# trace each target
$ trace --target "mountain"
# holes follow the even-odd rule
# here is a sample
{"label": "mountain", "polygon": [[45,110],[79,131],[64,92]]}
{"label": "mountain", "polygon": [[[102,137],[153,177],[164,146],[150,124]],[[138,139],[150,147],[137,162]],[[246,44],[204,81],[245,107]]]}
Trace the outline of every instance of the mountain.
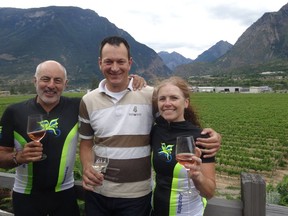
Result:
{"label": "mountain", "polygon": [[174,52],[170,53],[165,51],[160,51],[162,52],[158,52],[158,54],[162,59],[166,65],[166,66],[172,70],[176,67],[183,64],[187,64],[193,62],[193,60],[188,58],[186,58],[180,54],[176,52]]}
{"label": "mountain", "polygon": [[195,62],[212,62],[216,60],[225,54],[231,49],[233,45],[226,41],[221,40],[214,45],[212,47],[205,51],[197,57],[194,61]]}
{"label": "mountain", "polygon": [[174,73],[180,76],[186,77],[198,75],[212,75],[225,76],[235,74],[253,74],[268,71],[281,71],[288,72],[288,4],[286,4],[277,12],[266,13],[247,29],[238,39],[232,48],[225,54],[214,62],[204,63],[193,63],[191,64],[178,66],[174,71]]}
{"label": "mountain", "polygon": [[48,59],[53,59],[62,63],[68,71],[69,85],[76,86],[90,86],[92,79],[102,79],[102,75],[98,67],[98,52],[100,43],[105,36],[118,35],[126,38],[130,44],[133,61],[131,73],[135,73],[145,77],[148,81],[153,80],[159,77],[166,77],[170,75],[171,71],[164,63],[155,51],[147,46],[136,41],[130,34],[116,26],[107,19],[99,16],[95,11],[73,7],[60,7],[53,6],[49,7],[25,9],[7,8],[0,8],[0,89],[7,88],[7,84],[20,85],[26,82],[31,82],[36,66],[41,62]]}
{"label": "mountain", "polygon": [[287,60],[288,56],[288,3],[281,8],[278,12],[266,13],[246,30],[240,37],[227,55],[218,60],[218,64],[230,68],[237,67],[245,65],[256,65],[269,62],[272,62],[278,60]]}
{"label": "mountain", "polygon": [[230,50],[233,45],[226,41],[221,40],[214,45],[212,47],[205,51],[201,54],[194,60],[190,59],[191,58],[186,58],[180,54],[176,52],[169,53],[165,51],[158,52],[158,54],[162,59],[168,68],[169,68],[173,71],[177,66],[191,63],[200,62],[212,62],[224,55],[226,52]]}

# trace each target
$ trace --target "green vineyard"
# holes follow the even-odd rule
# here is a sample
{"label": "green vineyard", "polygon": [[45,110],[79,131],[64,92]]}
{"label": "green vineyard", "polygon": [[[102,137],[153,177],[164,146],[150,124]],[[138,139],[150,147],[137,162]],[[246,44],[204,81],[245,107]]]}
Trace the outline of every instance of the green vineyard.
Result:
{"label": "green vineyard", "polygon": [[258,173],[268,178],[272,178],[278,170],[287,170],[288,148],[288,94],[209,94],[203,93],[201,94],[192,94],[191,98],[192,104],[196,107],[202,123],[202,127],[209,127],[213,128],[222,135],[222,145],[220,150],[216,157],[217,161],[216,169],[218,174],[222,174],[230,176],[239,176],[241,172],[247,172]]}
{"label": "green vineyard", "polygon": [[[239,176],[241,172],[247,172],[258,173],[268,178],[274,177],[280,169],[283,171],[287,170],[288,148],[288,94],[278,94],[274,93],[268,94],[239,94],[211,93],[193,93],[191,96],[191,102],[200,116],[201,122],[203,127],[210,127],[214,129],[222,135],[222,146],[216,157],[217,163],[216,168],[217,174],[231,176]],[[0,116],[8,105],[28,98],[33,96],[18,96],[0,97]],[[82,95],[78,93],[77,95],[73,94],[67,96],[81,97]],[[79,179],[79,169],[76,174]],[[78,160],[76,166],[80,165]]]}

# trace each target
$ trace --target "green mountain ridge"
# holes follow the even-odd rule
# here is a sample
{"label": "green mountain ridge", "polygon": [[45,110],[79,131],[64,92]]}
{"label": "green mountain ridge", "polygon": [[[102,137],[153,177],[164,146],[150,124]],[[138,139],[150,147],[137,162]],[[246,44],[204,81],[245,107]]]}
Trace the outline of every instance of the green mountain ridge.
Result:
{"label": "green mountain ridge", "polygon": [[[105,36],[118,35],[125,37],[130,44],[133,61],[131,72],[143,76],[150,84],[161,78],[176,75],[189,79],[193,85],[212,85],[216,86],[225,85],[249,86],[254,85],[270,85],[276,89],[288,89],[288,3],[277,12],[266,13],[247,29],[224,55],[217,53],[221,57],[211,60],[213,53],[211,48],[201,55],[211,62],[200,62],[184,63],[174,68],[169,69],[165,63],[155,51],[147,46],[136,41],[130,34],[116,26],[107,19],[100,16],[92,10],[73,7],[61,7],[55,6],[40,8],[23,9],[9,8],[0,8],[0,90],[8,90],[16,86],[23,87],[30,84],[37,65],[44,60],[51,59],[59,61],[67,68],[70,88],[76,88],[81,87],[90,88],[92,84],[103,78],[98,66],[98,51],[100,42]],[[264,76],[262,72],[276,72]]]}
{"label": "green mountain ridge", "polygon": [[103,38],[112,35],[117,35],[125,37],[131,46],[131,52],[134,62],[132,66],[131,73],[139,74],[149,80],[153,80],[159,77],[168,77],[172,72],[164,63],[154,50],[145,45],[138,42],[127,32],[118,28],[106,18],[98,16],[96,12],[75,7],[60,7],[52,6],[50,7],[25,9],[7,8],[0,8],[0,74],[1,78],[0,85],[2,89],[7,88],[11,85],[22,84],[30,81],[35,71],[36,66],[41,62],[48,59],[53,59],[59,61],[67,68],[69,80],[69,85],[74,87],[81,86],[91,86],[91,80],[98,80],[102,79],[102,75],[98,67],[98,58],[99,44]]}

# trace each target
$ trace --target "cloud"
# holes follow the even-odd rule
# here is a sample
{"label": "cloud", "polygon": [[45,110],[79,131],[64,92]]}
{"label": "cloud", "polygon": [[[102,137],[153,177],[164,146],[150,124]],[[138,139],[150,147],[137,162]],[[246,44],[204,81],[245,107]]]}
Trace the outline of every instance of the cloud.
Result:
{"label": "cloud", "polygon": [[287,0],[279,0],[275,1],[267,0],[184,0],[177,1],[173,0],[147,0],[143,1],[127,0],[111,0],[107,1],[99,0],[90,1],[76,0],[73,1],[69,0],[44,0],[40,1],[30,0],[1,0],[0,7],[16,7],[21,8],[44,7],[53,5],[60,6],[76,6],[81,8],[94,10],[98,15],[106,18],[120,28],[126,31],[139,42],[145,44],[153,49],[157,52],[162,51],[170,52],[175,51],[187,57],[195,58],[203,52],[221,40],[234,44],[244,31],[260,18],[266,12],[271,12],[278,11],[283,5],[287,4]]}
{"label": "cloud", "polygon": [[259,12],[259,10],[252,9],[240,6],[241,7],[236,7],[228,4],[225,5],[218,5],[214,7],[208,8],[209,11],[212,19],[223,20],[223,21],[228,20],[239,23],[241,25],[245,26],[250,25],[254,22],[259,19],[262,13],[263,12]]}

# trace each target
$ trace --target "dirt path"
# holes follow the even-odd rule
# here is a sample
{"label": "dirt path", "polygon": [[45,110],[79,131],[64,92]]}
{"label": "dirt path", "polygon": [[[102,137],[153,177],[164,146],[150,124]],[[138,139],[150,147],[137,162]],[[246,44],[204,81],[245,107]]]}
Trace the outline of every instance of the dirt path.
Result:
{"label": "dirt path", "polygon": [[[215,197],[223,198],[228,199],[239,199],[242,197],[240,196],[241,190],[241,183],[240,176],[238,177],[232,177],[230,176],[217,174],[216,177],[216,181],[217,187]],[[272,173],[264,173],[260,174],[264,179],[265,183],[266,181],[266,186],[270,184],[272,184],[274,187],[283,180],[283,176],[288,175],[288,170],[286,169],[282,169],[276,171]]]}

